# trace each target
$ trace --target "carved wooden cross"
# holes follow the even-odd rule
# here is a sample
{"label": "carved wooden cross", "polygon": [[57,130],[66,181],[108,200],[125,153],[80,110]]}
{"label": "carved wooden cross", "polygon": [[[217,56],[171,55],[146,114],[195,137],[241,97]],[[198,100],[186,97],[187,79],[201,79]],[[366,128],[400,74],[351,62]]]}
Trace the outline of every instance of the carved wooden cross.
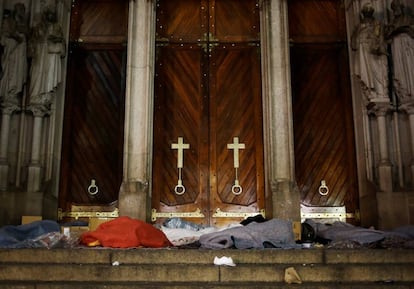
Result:
{"label": "carved wooden cross", "polygon": [[183,150],[185,149],[189,149],[190,145],[183,142],[183,137],[178,137],[178,143],[173,143],[171,146],[172,149],[176,149],[178,150],[177,154],[177,158],[178,178],[178,182],[174,189],[174,191],[177,195],[181,195],[185,193],[185,188],[182,182],[182,171],[181,173],[183,166]]}
{"label": "carved wooden cross", "polygon": [[229,149],[233,149],[234,162],[235,174],[236,174],[235,179],[234,185],[232,187],[232,193],[236,195],[240,195],[242,192],[242,188],[240,184],[239,183],[238,177],[239,159],[239,150],[241,149],[245,149],[245,144],[243,143],[239,143],[239,139],[238,137],[234,137],[233,139],[233,143],[231,144],[227,144],[227,148]]}
{"label": "carved wooden cross", "polygon": [[239,149],[245,149],[245,144],[243,143],[239,143],[239,139],[238,137],[234,137],[233,139],[233,143],[231,144],[227,144],[227,148],[229,149],[233,149],[234,161],[234,168],[239,168]]}
{"label": "carved wooden cross", "polygon": [[183,143],[183,137],[178,137],[178,143],[173,143],[171,146],[172,149],[176,149],[178,150],[177,155],[177,168],[183,168],[183,150],[185,149],[189,149],[190,147],[190,145],[185,143]]}

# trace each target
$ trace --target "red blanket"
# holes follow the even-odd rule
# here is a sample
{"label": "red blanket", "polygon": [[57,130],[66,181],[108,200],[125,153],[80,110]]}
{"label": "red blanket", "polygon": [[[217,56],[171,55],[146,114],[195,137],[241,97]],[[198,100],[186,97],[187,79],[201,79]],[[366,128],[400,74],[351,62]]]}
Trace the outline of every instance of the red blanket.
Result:
{"label": "red blanket", "polygon": [[162,231],[149,224],[142,221],[123,216],[107,222],[100,224],[96,230],[83,233],[81,236],[81,243],[90,246],[99,246],[118,248],[141,247],[148,247],[155,248],[173,246]]}

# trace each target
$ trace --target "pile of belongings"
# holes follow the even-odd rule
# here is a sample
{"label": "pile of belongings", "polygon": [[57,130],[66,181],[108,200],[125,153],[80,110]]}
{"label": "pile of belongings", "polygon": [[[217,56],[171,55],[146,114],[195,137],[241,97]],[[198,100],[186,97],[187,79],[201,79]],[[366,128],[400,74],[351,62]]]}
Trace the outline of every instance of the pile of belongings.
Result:
{"label": "pile of belongings", "polygon": [[237,249],[288,248],[302,248],[302,242],[318,243],[328,248],[414,248],[414,226],[410,225],[400,227],[390,231],[383,231],[370,228],[364,228],[343,222],[335,222],[331,224],[319,223],[312,220],[306,220],[302,225],[302,240],[295,240],[291,221],[279,219],[272,219],[268,220],[259,215],[222,228],[207,227],[177,218],[169,218],[160,226],[147,223],[143,221],[124,216],[102,223],[94,231],[85,231],[75,239],[61,233],[61,227],[59,223],[49,220],[43,220],[16,226],[10,225],[0,228],[0,248],[55,248],[59,247],[70,248],[81,246],[96,247],[125,248],[137,248],[142,247],[155,248],[170,247],[189,248],[222,249],[232,248]]}
{"label": "pile of belongings", "polygon": [[242,249],[265,248],[295,248],[299,247],[295,242],[292,222],[279,219],[274,219],[266,220],[260,215],[250,217],[238,224],[233,224],[223,228],[205,227],[177,218],[167,219],[161,228],[174,246],[210,249],[224,249],[229,248]]}
{"label": "pile of belongings", "polygon": [[372,228],[364,228],[347,223],[338,221],[330,224],[326,223],[319,223],[312,220],[306,220],[302,225],[302,236],[301,240],[294,240],[292,222],[279,219],[265,219],[259,215],[245,220],[238,224],[233,224],[226,228],[203,227],[177,218],[167,220],[161,228],[173,245],[185,248],[223,249],[228,248],[242,249],[259,248],[308,248],[302,245],[313,243],[329,248],[414,248],[414,226],[410,225],[399,227],[393,230],[385,231]]}
{"label": "pile of belongings", "polygon": [[8,225],[0,228],[0,248],[71,248],[81,246],[97,247],[98,246],[116,248],[146,247],[155,248],[173,246],[162,231],[152,225],[139,220],[128,217],[119,217],[115,219],[101,224],[93,231],[87,231],[81,234],[80,237],[75,239],[67,236],[61,232],[61,227],[59,223],[51,220],[42,220],[22,225]]}

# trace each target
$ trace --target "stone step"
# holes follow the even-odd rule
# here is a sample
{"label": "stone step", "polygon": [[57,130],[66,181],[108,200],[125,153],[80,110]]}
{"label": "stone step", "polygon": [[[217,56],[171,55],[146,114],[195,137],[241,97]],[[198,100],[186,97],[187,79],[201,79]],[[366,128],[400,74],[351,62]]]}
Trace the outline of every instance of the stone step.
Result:
{"label": "stone step", "polygon": [[[348,288],[406,288],[414,289],[414,250],[400,249],[385,250],[373,249],[355,250],[313,249],[291,250],[273,249],[251,250],[141,249],[4,249],[0,250],[0,288],[21,289],[36,289],[75,288],[82,289],[113,288],[117,289],[136,288],[296,288]],[[301,278],[302,284],[294,284],[290,285],[285,283],[285,269],[293,267]],[[213,265],[214,256],[229,256],[237,266],[233,267]]]}
{"label": "stone step", "polygon": [[20,264],[0,265],[0,280],[7,281],[21,281],[28,282],[34,279],[41,282],[62,282],[66,280],[77,280],[83,282],[150,282],[154,281],[165,282],[284,282],[285,269],[293,266],[303,282],[385,282],[389,281],[398,282],[414,282],[414,265],[400,264],[387,265],[383,264],[337,265],[328,265],[314,264],[306,266],[287,264],[240,264],[235,267],[218,266],[210,265],[161,264],[151,265],[123,265],[117,266],[90,264],[52,264],[48,265]]}
{"label": "stone step", "polygon": [[0,249],[0,263],[22,263],[71,264],[111,264],[115,261],[126,264],[212,264],[215,256],[231,256],[235,263],[246,264],[367,264],[414,264],[414,249],[326,249],[322,248],[306,249],[261,249],[239,250],[234,249],[218,250],[194,249],[178,249],[174,248],[156,249],[141,248],[131,249],[81,248],[71,249]]}
{"label": "stone step", "polygon": [[35,283],[37,285],[20,283],[10,284],[0,284],[0,289],[139,289],[164,289],[234,289],[306,289],[391,289],[413,289],[414,285],[407,283],[373,283],[330,283],[292,284],[276,283],[271,284],[267,283],[240,283],[234,284],[200,283],[149,283],[117,284],[113,283],[109,284],[105,283],[94,283],[67,282],[63,283]]}

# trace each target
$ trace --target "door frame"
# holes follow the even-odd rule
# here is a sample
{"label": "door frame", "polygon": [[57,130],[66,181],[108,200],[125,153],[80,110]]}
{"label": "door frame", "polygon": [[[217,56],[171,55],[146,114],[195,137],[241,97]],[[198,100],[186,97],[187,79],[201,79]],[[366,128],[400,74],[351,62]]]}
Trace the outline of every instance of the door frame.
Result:
{"label": "door frame", "polygon": [[[261,1],[262,90],[263,104],[263,121],[265,168],[266,217],[274,217],[298,221],[300,220],[300,194],[295,185],[292,114],[291,103],[287,9],[287,1],[283,0]],[[120,190],[119,199],[119,206],[120,214],[150,221],[152,148],[153,92],[153,80],[155,44],[155,1],[139,0],[130,0],[128,49],[125,123],[124,156],[124,166],[123,183]]]}

